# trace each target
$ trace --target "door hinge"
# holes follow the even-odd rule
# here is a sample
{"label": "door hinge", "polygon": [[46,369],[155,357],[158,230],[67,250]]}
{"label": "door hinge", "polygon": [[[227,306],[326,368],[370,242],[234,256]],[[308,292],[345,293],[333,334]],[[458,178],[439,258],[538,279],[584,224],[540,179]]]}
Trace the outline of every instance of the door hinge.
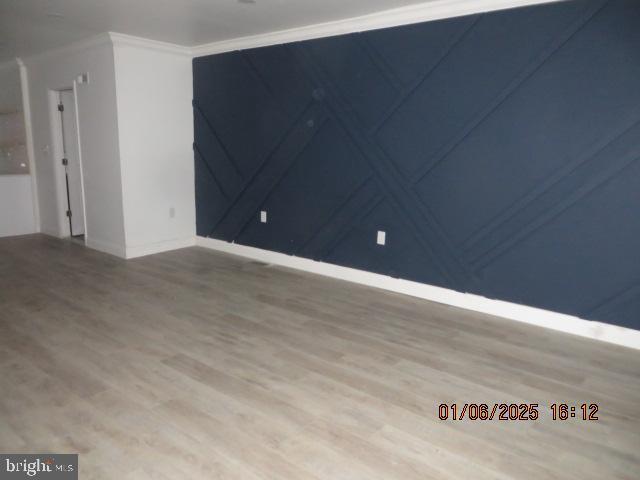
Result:
{"label": "door hinge", "polygon": [[67,210],[66,212],[66,216],[69,217],[73,216],[72,215],[72,214],[71,210]]}
{"label": "door hinge", "polygon": [[62,161],[62,165],[64,166],[68,166],[68,160],[67,158],[63,158]]}
{"label": "door hinge", "polygon": [[64,110],[64,106],[61,102],[59,105],[58,103],[58,111],[63,112]]}

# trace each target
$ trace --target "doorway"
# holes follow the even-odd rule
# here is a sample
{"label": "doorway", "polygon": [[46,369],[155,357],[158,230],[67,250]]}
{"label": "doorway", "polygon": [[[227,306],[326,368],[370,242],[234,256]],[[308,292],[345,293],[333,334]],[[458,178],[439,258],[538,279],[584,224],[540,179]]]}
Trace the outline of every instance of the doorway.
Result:
{"label": "doorway", "polygon": [[63,158],[61,160],[65,175],[67,210],[66,214],[68,218],[70,235],[72,239],[84,240],[85,230],[85,223],[84,200],[82,182],[82,170],[80,161],[75,96],[73,89],[58,91],[58,104],[57,108],[60,115],[60,134]]}

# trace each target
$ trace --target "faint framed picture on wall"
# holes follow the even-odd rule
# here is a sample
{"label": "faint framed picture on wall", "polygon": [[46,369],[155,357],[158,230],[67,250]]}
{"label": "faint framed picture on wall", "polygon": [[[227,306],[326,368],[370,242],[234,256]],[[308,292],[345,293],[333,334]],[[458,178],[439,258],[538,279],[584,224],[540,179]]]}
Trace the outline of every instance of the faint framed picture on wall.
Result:
{"label": "faint framed picture on wall", "polygon": [[0,175],[29,174],[29,166],[25,142],[25,136],[23,112],[15,110],[13,111],[0,111]]}
{"label": "faint framed picture on wall", "polygon": [[29,164],[27,156],[25,126],[22,105],[22,97],[19,68],[17,62],[7,62],[0,65],[0,122],[0,175],[10,175],[29,174]]}

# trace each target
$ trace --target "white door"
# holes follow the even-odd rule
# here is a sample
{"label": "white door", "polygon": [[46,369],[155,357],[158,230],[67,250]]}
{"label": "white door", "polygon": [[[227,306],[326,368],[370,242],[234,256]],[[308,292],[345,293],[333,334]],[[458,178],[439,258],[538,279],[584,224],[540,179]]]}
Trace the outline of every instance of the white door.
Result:
{"label": "white door", "polygon": [[62,134],[64,155],[63,164],[66,172],[68,203],[71,233],[72,236],[84,235],[85,230],[84,219],[84,207],[82,191],[82,179],[79,155],[78,152],[78,132],[76,120],[76,115],[74,94],[72,90],[64,90],[60,92],[60,104],[59,108],[61,115]]}

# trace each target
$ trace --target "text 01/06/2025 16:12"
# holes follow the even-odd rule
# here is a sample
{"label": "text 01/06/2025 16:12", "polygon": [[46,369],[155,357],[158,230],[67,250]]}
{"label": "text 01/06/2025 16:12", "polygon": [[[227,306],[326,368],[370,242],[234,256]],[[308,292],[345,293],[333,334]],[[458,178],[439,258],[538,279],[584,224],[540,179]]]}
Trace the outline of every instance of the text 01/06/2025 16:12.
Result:
{"label": "text 01/06/2025 16:12", "polygon": [[[442,420],[476,420],[485,421],[489,420],[510,421],[536,421],[540,419],[541,409],[539,403],[496,403],[492,404],[480,403],[449,404],[443,403],[438,406],[438,417]],[[599,406],[594,403],[583,403],[574,405],[565,403],[553,403],[547,408],[552,420],[564,421],[571,419],[576,419],[586,421],[597,421]]]}

